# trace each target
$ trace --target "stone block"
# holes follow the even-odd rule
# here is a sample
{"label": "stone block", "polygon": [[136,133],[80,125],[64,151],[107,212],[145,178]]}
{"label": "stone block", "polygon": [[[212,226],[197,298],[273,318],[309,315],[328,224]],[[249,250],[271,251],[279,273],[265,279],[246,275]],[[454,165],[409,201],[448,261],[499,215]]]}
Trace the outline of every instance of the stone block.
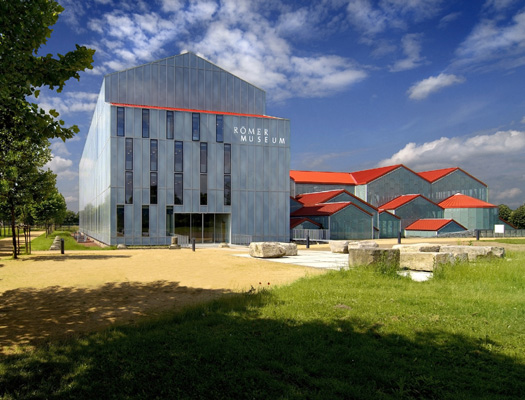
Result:
{"label": "stone block", "polygon": [[348,245],[348,249],[353,248],[376,248],[380,246],[377,243],[377,242],[370,240],[362,240],[364,241],[359,241],[349,242]]}
{"label": "stone block", "polygon": [[297,244],[295,243],[278,243],[285,248],[285,256],[296,256],[298,255]]}
{"label": "stone block", "polygon": [[330,249],[332,253],[336,253],[347,254],[348,252],[348,241],[340,240],[331,240],[333,241],[329,241]]}
{"label": "stone block", "polygon": [[227,243],[223,242],[219,244],[218,247],[221,248],[228,248],[230,247]]}
{"label": "stone block", "polygon": [[117,249],[125,249],[128,247],[124,244],[118,244],[117,247]]}
{"label": "stone block", "polygon": [[467,259],[464,254],[458,254],[439,252],[400,252],[400,266],[411,270],[420,271],[427,271],[431,272],[441,265],[450,264],[467,261]]}
{"label": "stone block", "polygon": [[286,255],[286,250],[280,243],[276,242],[251,242],[249,248],[249,253],[251,257],[262,258],[278,258],[282,257]]}
{"label": "stone block", "polygon": [[349,265],[350,267],[382,264],[390,267],[399,268],[400,264],[400,252],[396,249],[386,249],[367,247],[361,248],[348,248],[349,256]]}
{"label": "stone block", "polygon": [[52,245],[51,245],[49,250],[61,250],[61,238],[58,236],[56,236],[53,241]]}
{"label": "stone block", "polygon": [[419,244],[399,244],[392,246],[392,248],[397,249],[399,249],[401,253],[406,252],[439,252],[441,247],[441,245],[437,244],[421,243],[417,243]]}
{"label": "stone block", "polygon": [[471,246],[449,245],[443,245],[440,251],[453,253],[456,254],[467,254],[469,261],[474,261],[480,258],[494,257],[501,258],[505,258],[505,250],[503,247],[489,246]]}

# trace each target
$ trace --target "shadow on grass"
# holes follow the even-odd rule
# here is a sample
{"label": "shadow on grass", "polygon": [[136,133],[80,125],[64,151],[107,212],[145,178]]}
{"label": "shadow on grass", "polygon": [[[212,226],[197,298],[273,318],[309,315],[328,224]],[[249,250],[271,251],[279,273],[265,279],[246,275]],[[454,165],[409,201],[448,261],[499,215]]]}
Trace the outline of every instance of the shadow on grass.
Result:
{"label": "shadow on grass", "polygon": [[0,295],[0,353],[3,347],[23,344],[36,345],[50,338],[63,338],[83,333],[97,331],[114,323],[127,323],[134,322],[147,313],[150,314],[156,310],[172,308],[176,310],[198,301],[203,302],[220,296],[226,292],[219,290],[206,290],[180,286],[178,282],[158,281],[147,283],[108,283],[97,289],[61,287],[57,286],[42,289],[24,288],[6,291]]}
{"label": "shadow on grass", "polygon": [[382,334],[378,326],[362,321],[344,318],[326,324],[315,320],[302,323],[289,319],[260,318],[259,308],[271,300],[275,304],[272,293],[231,296],[227,302],[217,302],[162,320],[135,327],[123,327],[63,344],[52,345],[33,354],[19,354],[4,358],[0,386],[6,395],[23,398],[137,398],[232,398],[236,399],[303,398],[385,398],[454,399],[459,398],[486,399],[521,398],[525,390],[525,366],[490,349],[498,344],[438,331],[418,333],[413,339],[393,334]]}

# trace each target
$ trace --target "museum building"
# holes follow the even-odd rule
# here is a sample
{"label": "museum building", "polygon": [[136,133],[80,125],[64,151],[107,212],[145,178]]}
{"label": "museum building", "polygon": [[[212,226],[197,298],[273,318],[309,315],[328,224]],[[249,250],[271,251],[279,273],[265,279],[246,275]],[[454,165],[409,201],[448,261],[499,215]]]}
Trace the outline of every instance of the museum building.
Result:
{"label": "museum building", "polygon": [[290,120],[266,116],[266,95],[264,91],[190,52],[178,55],[104,76],[79,168],[79,197],[80,231],[107,245],[167,245],[173,235],[181,235],[200,243],[248,243],[252,241],[289,241],[290,206]]}

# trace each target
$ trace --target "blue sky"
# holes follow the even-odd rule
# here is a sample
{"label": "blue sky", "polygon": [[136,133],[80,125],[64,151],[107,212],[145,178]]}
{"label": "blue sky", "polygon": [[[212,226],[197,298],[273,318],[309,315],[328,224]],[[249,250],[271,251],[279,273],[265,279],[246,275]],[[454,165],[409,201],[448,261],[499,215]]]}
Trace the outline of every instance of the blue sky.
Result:
{"label": "blue sky", "polygon": [[303,1],[243,0],[203,1],[163,0],[150,1],[88,0],[59,0],[65,8],[48,43],[38,54],[63,53],[73,49],[76,43],[96,49],[94,69],[81,74],[81,81],[70,80],[61,94],[45,92],[36,100],[46,109],[55,108],[67,124],[78,124],[81,133],[67,142],[53,141],[52,148],[54,157],[49,165],[58,175],[58,186],[72,210],[78,210],[78,165],[100,85],[105,74],[190,50],[267,91],[267,114],[290,119],[292,128],[291,169],[353,171],[401,163],[416,171],[453,167],[460,167],[489,185],[489,202],[508,205],[514,209],[525,202],[525,2],[521,0],[448,1],[444,0],[337,0]]}

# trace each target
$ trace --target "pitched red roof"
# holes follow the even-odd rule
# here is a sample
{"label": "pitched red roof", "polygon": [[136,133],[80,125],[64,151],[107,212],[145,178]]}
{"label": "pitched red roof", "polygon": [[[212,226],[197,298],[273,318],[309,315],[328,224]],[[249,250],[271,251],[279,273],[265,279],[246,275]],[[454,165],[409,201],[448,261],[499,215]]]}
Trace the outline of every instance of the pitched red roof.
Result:
{"label": "pitched red roof", "polygon": [[388,210],[395,209],[413,200],[418,197],[424,197],[419,194],[411,194],[409,195],[403,195],[399,196],[388,202],[384,204],[379,207],[378,206],[379,210]]}
{"label": "pitched red roof", "polygon": [[421,172],[417,174],[431,183],[432,183],[446,176],[455,171],[460,171],[485,186],[487,186],[485,183],[476,178],[465,171],[458,167],[454,167],[452,168],[448,168]]}
{"label": "pitched red roof", "polygon": [[339,202],[337,203],[326,203],[306,206],[292,213],[290,217],[311,216],[328,216],[332,215],[341,210],[349,206],[353,206],[357,208],[363,212],[372,216],[372,214],[355,204],[350,202]]}
{"label": "pitched red roof", "polygon": [[355,185],[356,183],[354,179],[351,174],[344,172],[335,172],[313,171],[306,171],[290,170],[290,177],[297,183],[309,183],[330,184],[334,184]]}
{"label": "pitched red roof", "polygon": [[455,223],[462,228],[466,230],[466,228],[452,219],[420,219],[411,224],[404,229],[408,230],[429,231],[438,231],[446,226],[451,223]]}
{"label": "pitched red roof", "polygon": [[309,193],[300,194],[296,196],[295,200],[305,205],[313,205],[321,203],[324,203],[334,197],[342,193],[347,192],[341,189],[342,190],[336,190],[319,192]]}
{"label": "pitched red roof", "polygon": [[377,168],[353,172],[351,174],[355,181],[359,185],[366,184],[394,170],[400,167],[405,167],[401,164],[396,165]]}
{"label": "pitched red roof", "polygon": [[419,172],[418,175],[420,176],[431,183],[445,176],[454,171],[460,169],[456,167],[452,167],[454,168],[448,168],[429,171]]}
{"label": "pitched red roof", "polygon": [[290,221],[290,229],[292,229],[301,224],[304,222],[309,222],[319,227],[322,225],[308,218],[303,218],[305,217],[301,218],[291,218]]}
{"label": "pitched red roof", "polygon": [[439,203],[439,207],[440,206],[445,209],[458,208],[493,208],[498,207],[487,202],[478,199],[459,193],[452,196]]}

